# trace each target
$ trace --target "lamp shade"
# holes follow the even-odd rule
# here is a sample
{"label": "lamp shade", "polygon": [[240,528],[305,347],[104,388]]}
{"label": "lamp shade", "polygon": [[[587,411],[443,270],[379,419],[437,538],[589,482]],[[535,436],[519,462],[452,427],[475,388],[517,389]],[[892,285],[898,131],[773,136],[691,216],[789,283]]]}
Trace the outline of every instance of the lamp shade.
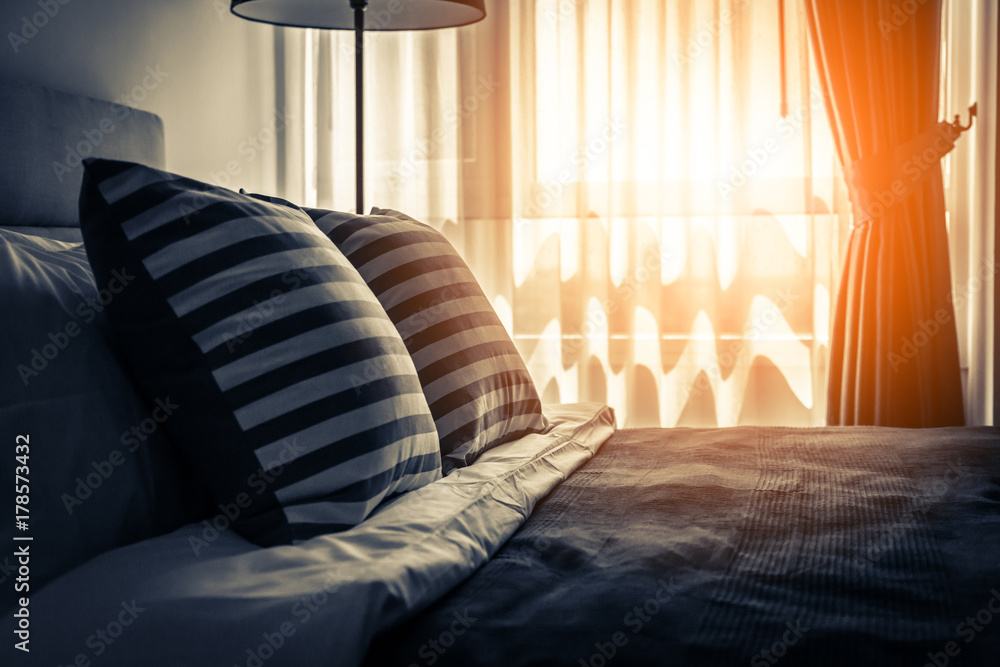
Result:
{"label": "lamp shade", "polygon": [[[462,26],[479,21],[485,17],[485,0],[368,0],[367,5],[364,30],[382,31],[421,30]],[[232,0],[231,12],[243,18],[277,25],[310,28],[331,29],[355,29],[354,4],[349,0]]]}

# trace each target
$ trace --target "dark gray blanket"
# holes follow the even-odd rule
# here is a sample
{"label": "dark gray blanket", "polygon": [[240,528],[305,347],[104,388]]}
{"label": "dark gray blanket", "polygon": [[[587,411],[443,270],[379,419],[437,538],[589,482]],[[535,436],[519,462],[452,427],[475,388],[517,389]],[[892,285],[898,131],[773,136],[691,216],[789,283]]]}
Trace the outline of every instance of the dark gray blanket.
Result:
{"label": "dark gray blanket", "polygon": [[795,665],[1000,665],[1000,429],[977,428],[914,430],[858,427],[814,429],[740,427],[732,429],[657,429],[620,431],[588,462],[540,503],[528,521],[481,570],[430,609],[373,644],[367,665],[490,665]]}

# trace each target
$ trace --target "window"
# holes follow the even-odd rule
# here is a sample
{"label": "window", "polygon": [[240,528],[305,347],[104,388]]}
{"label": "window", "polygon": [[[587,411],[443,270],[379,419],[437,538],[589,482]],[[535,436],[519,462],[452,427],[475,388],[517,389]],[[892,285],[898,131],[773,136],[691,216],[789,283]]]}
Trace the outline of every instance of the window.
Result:
{"label": "window", "polygon": [[[617,410],[620,425],[824,424],[830,311],[849,224],[847,200],[819,89],[811,66],[799,4],[785,3],[785,74],[788,114],[781,116],[782,78],[778,0],[703,2],[647,0],[540,0],[536,2],[489,2],[487,20],[461,29],[366,36],[366,201],[400,209],[443,230],[464,254],[506,323],[546,401],[605,401]],[[313,134],[286,137],[286,196],[345,210],[353,207],[353,54],[350,33],[283,33],[279,37],[286,105],[301,110]]]}

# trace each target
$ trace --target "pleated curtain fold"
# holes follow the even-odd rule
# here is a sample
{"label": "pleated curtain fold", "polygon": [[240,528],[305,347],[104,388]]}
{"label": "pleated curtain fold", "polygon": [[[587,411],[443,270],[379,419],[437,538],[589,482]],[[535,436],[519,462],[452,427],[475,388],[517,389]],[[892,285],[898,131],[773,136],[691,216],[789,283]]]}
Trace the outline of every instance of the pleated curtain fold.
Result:
{"label": "pleated curtain fold", "polygon": [[850,235],[831,334],[827,420],[832,424],[866,424],[909,427],[935,427],[964,423],[963,400],[952,295],[943,185],[940,160],[951,148],[956,135],[938,120],[941,0],[911,3],[915,9],[900,20],[892,0],[805,0],[813,51],[828,105],[827,113],[851,192],[855,223]]}

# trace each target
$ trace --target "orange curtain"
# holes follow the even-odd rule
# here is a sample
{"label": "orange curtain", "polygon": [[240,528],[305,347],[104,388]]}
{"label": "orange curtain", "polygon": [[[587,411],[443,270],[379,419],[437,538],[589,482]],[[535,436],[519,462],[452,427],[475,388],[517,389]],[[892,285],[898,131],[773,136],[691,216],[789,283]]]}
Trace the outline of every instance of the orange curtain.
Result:
{"label": "orange curtain", "polygon": [[951,286],[942,176],[939,161],[956,137],[937,123],[939,86],[940,0],[912,4],[913,11],[902,12],[891,0],[807,0],[806,8],[821,81],[830,101],[829,113],[841,160],[847,170],[856,224],[851,233],[832,332],[828,416],[830,424],[866,424],[931,427],[965,423]]}

